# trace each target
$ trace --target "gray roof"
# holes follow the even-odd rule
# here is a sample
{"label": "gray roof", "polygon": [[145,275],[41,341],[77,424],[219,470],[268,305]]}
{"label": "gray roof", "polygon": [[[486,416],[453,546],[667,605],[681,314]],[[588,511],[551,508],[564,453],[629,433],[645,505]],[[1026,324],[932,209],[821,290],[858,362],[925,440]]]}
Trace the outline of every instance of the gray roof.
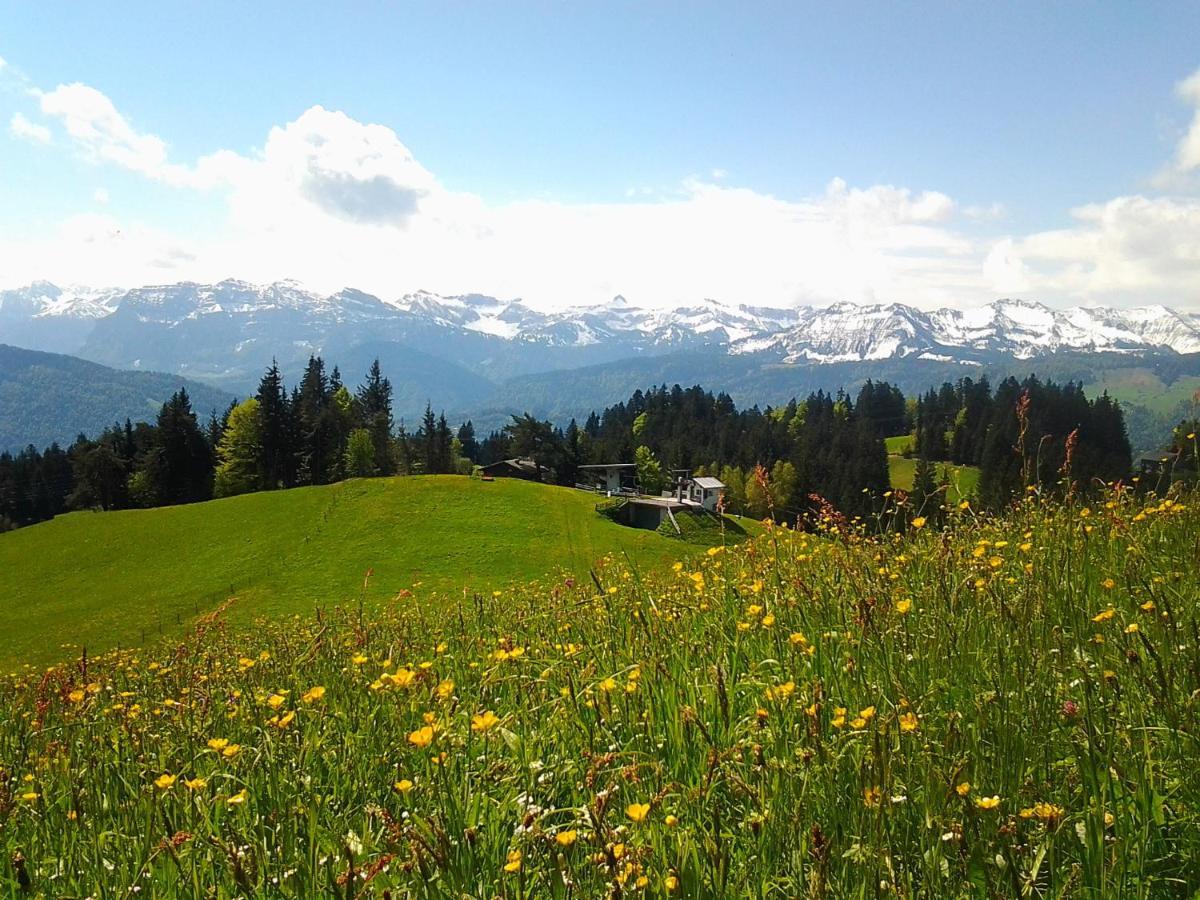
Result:
{"label": "gray roof", "polygon": [[480,467],[484,471],[502,466],[508,466],[526,471],[535,472],[539,470],[536,461],[531,458],[524,457],[500,460]]}
{"label": "gray roof", "polygon": [[1148,462],[1159,462],[1168,461],[1177,455],[1176,450],[1165,450],[1154,453],[1146,453],[1139,456],[1137,461]]}
{"label": "gray roof", "polygon": [[696,477],[692,479],[697,487],[707,490],[720,490],[727,486],[718,479],[713,477]]}
{"label": "gray roof", "polygon": [[606,464],[593,464],[581,465],[577,468],[584,469],[593,469],[600,470],[620,468],[635,468],[637,463],[608,463]]}

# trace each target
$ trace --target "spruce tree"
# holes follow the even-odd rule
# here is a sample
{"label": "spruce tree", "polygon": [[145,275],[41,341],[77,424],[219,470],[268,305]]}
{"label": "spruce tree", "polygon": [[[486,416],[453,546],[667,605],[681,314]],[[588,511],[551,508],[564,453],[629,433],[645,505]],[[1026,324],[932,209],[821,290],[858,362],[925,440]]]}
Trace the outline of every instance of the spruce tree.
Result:
{"label": "spruce tree", "polygon": [[261,477],[263,489],[273,489],[292,486],[293,482],[295,448],[292,443],[293,432],[290,405],[277,363],[273,360],[263,377],[255,396],[258,401],[261,426],[262,454],[262,468]]}
{"label": "spruce tree", "polygon": [[374,453],[374,461],[377,475],[393,475],[395,470],[392,451],[392,387],[389,380],[382,375],[379,361],[376,357],[371,366],[365,381],[358,389],[357,398],[361,423],[371,436]]}

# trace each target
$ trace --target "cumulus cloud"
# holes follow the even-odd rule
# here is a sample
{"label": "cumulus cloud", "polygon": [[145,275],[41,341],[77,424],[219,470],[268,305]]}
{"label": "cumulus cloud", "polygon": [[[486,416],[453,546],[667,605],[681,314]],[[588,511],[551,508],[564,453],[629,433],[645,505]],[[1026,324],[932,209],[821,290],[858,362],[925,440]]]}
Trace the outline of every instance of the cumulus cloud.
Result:
{"label": "cumulus cloud", "polygon": [[1200,68],[1190,76],[1178,84],[1177,93],[1180,98],[1195,107],[1193,117],[1188,130],[1180,142],[1176,151],[1175,168],[1181,172],[1190,172],[1200,168]]}
{"label": "cumulus cloud", "polygon": [[61,85],[52,91],[38,94],[42,113],[61,122],[70,138],[96,160],[110,162],[155,178],[163,178],[167,166],[165,142],[156,136],[137,132],[106,95],[92,87],[79,83]]}
{"label": "cumulus cloud", "polygon": [[1192,198],[1152,197],[1133,195],[1084,206],[1071,211],[1074,224],[1068,228],[1037,233],[1009,242],[1004,251],[1007,273],[1015,273],[1027,287],[1062,298],[1074,297],[1099,302],[1154,302],[1193,308],[1200,305],[1200,200]]}
{"label": "cumulus cloud", "polygon": [[[352,285],[389,297],[421,287],[448,293],[483,291],[549,308],[604,301],[618,292],[646,306],[685,303],[707,297],[757,304],[818,304],[844,300],[961,306],[1018,294],[1054,302],[1164,302],[1194,307],[1200,278],[1200,203],[1178,198],[1126,196],[1074,209],[1067,228],[983,239],[980,224],[1004,217],[1001,205],[961,207],[945,193],[890,185],[852,186],[837,177],[813,197],[785,198],[731,185],[723,171],[684,181],[670,192],[635,192],[619,202],[578,204],[539,200],[490,205],[474,194],[446,189],[389,128],[317,106],[268,131],[261,148],[247,154],[221,150],[191,162],[172,159],[164,139],[136,128],[100,90],[74,83],[38,95],[42,111],[87,159],[131,170],[182,190],[218,191],[228,215],[216,233],[173,235],[103,216],[76,217],[54,239],[0,248],[0,279],[8,281],[45,277],[102,284],[130,284],[180,279],[213,280],[231,276],[263,281],[292,277],[324,291]],[[1192,159],[1181,144],[1180,161]]]}
{"label": "cumulus cloud", "polygon": [[48,144],[51,140],[51,133],[47,127],[33,122],[21,113],[17,111],[11,118],[9,128],[10,133],[15,137],[31,141],[35,143]]}

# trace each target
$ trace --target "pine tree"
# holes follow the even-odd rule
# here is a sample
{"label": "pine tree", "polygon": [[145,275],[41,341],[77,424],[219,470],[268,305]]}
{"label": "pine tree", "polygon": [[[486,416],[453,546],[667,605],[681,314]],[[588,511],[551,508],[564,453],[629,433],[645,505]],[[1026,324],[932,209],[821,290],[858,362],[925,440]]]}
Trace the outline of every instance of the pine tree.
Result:
{"label": "pine tree", "polygon": [[443,412],[438,418],[436,426],[435,441],[436,471],[440,474],[454,473],[454,456],[452,444],[453,436]]}
{"label": "pine tree", "polygon": [[298,481],[305,484],[324,484],[332,478],[337,447],[335,414],[332,408],[328,381],[325,375],[323,362],[320,357],[310,357],[299,390],[295,407],[295,415],[299,428],[299,455],[300,459]]}
{"label": "pine tree", "polygon": [[479,449],[479,445],[475,435],[474,427],[472,421],[468,420],[458,428],[457,437],[461,447],[461,451],[463,455],[474,462],[477,462],[477,457]]}
{"label": "pine tree", "polygon": [[374,461],[376,472],[381,475],[392,475],[395,471],[392,450],[392,387],[389,380],[382,376],[379,360],[375,358],[368,373],[366,380],[358,389],[357,398],[362,426],[370,433],[374,450]]}
{"label": "pine tree", "polygon": [[428,402],[422,420],[422,424],[418,434],[418,441],[421,447],[423,470],[424,474],[435,474],[438,470],[437,423],[431,406]]}
{"label": "pine tree", "polygon": [[264,489],[273,489],[292,486],[294,482],[295,462],[295,448],[292,442],[293,432],[291,408],[277,363],[273,360],[263,377],[255,396],[259,404],[259,413],[261,425],[262,461],[261,483]]}
{"label": "pine tree", "polygon": [[922,516],[929,517],[935,508],[941,506],[937,485],[935,479],[935,467],[926,455],[922,455],[917,459],[911,496],[911,506]]}
{"label": "pine tree", "polygon": [[163,406],[158,416],[154,443],[144,462],[143,469],[149,482],[147,487],[161,504],[187,503],[211,498],[213,471],[211,453],[191,406],[186,389],[180,389]]}

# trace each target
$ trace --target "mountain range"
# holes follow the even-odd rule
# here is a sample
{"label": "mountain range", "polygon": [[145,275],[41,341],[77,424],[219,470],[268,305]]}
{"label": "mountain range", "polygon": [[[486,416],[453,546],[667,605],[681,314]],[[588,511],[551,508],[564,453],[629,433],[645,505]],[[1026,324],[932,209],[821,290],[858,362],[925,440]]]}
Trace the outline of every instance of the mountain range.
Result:
{"label": "mountain range", "polygon": [[786,309],[705,301],[673,309],[641,307],[619,296],[605,304],[544,313],[522,302],[477,294],[446,296],[424,291],[384,298],[350,288],[324,295],[289,281],[260,285],[230,279],[215,284],[179,283],[130,289],[62,288],[43,281],[0,293],[0,342],[75,356],[117,369],[156,371],[198,380],[236,395],[249,394],[273,357],[293,381],[310,354],[320,354],[353,384],[376,356],[396,387],[396,415],[411,417],[429,400],[451,412],[500,423],[513,410],[563,418],[611,403],[650,383],[699,381],[731,392],[739,402],[777,402],[815,387],[851,389],[867,377],[890,377],[909,391],[980,369],[1011,371],[1061,370],[1064,360],[1116,367],[1200,353],[1200,315],[1163,307],[1054,309],[1028,300],[1004,299],[973,309],[922,310],[901,304],[850,304]]}

